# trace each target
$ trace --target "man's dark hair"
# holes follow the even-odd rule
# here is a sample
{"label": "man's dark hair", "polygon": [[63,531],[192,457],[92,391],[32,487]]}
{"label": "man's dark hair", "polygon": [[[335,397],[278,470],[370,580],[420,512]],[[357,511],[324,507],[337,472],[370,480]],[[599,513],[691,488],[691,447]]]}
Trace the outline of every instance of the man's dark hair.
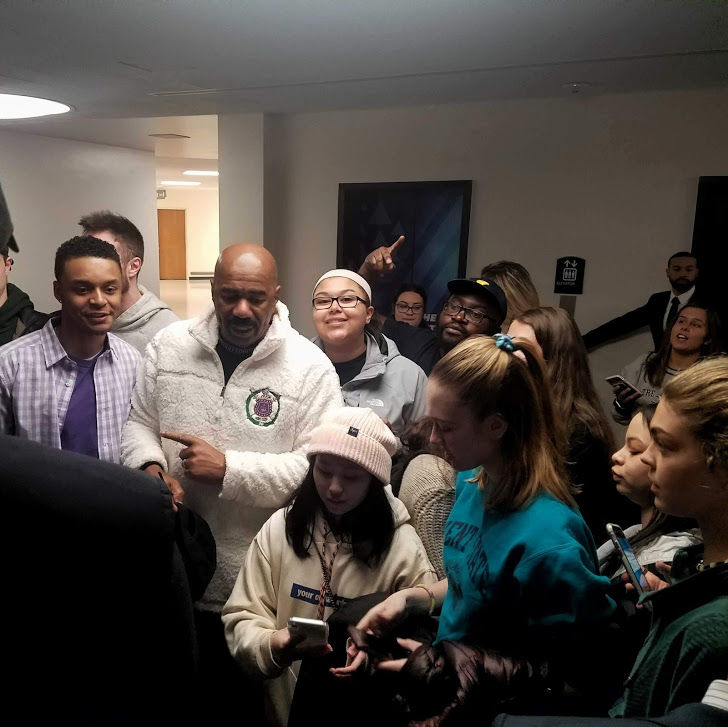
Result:
{"label": "man's dark hair", "polygon": [[56,252],[54,269],[56,280],[60,280],[64,271],[67,260],[88,257],[111,259],[115,261],[121,271],[121,261],[116,249],[109,243],[88,235],[73,237],[59,246]]}
{"label": "man's dark hair", "polygon": [[688,257],[692,258],[696,260],[696,266],[698,266],[698,258],[694,253],[686,251],[680,251],[672,254],[668,260],[667,265],[669,267],[673,259],[679,257]]}
{"label": "man's dark hair", "polygon": [[139,257],[143,262],[144,256],[144,243],[143,238],[139,230],[131,221],[124,217],[106,210],[86,214],[80,220],[78,224],[82,227],[84,234],[88,235],[108,229],[124,246],[128,254],[128,259]]}

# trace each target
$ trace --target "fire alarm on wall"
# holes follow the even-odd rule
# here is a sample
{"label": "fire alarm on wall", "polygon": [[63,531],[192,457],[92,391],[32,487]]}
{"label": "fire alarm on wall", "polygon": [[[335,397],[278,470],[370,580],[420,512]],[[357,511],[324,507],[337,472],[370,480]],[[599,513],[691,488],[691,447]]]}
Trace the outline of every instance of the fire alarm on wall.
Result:
{"label": "fire alarm on wall", "polygon": [[166,199],[166,190],[164,189],[157,189],[157,199]]}

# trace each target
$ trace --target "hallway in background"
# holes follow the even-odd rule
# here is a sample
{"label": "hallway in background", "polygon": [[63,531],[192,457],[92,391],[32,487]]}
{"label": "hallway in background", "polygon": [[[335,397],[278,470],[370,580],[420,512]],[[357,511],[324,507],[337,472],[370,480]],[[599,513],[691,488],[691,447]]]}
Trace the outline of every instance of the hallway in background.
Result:
{"label": "hallway in background", "polygon": [[171,307],[174,312],[182,319],[192,318],[201,315],[211,304],[210,280],[160,280],[160,298]]}

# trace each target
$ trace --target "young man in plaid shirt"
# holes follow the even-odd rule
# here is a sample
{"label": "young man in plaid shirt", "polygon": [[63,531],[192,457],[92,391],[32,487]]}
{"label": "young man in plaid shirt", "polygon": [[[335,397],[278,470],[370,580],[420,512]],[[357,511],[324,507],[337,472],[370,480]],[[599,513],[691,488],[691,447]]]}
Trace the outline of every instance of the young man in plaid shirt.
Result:
{"label": "young man in plaid shirt", "polygon": [[0,348],[0,432],[33,440],[52,447],[74,451],[110,462],[120,462],[121,431],[127,419],[140,356],[136,349],[108,332],[119,312],[122,292],[121,267],[119,256],[111,244],[89,236],[80,236],[63,243],[56,252],[54,294],[61,305],[60,316],[53,316],[42,329],[26,335]]}

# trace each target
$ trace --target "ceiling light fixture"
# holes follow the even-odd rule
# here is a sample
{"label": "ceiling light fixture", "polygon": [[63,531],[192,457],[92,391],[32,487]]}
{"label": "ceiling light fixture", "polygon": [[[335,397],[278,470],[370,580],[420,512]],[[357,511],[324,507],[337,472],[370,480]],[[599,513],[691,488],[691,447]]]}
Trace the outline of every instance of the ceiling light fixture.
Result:
{"label": "ceiling light fixture", "polygon": [[562,83],[562,88],[569,91],[573,94],[577,94],[590,88],[595,84],[587,82],[568,82],[563,84]]}
{"label": "ceiling light fixture", "polygon": [[163,181],[159,183],[162,186],[199,186],[202,182],[184,181]]}
{"label": "ceiling light fixture", "polygon": [[20,95],[0,93],[0,119],[15,119],[32,118],[50,115],[66,113],[70,111],[71,107],[65,104],[41,98]]}
{"label": "ceiling light fixture", "polygon": [[182,174],[189,176],[206,176],[215,177],[219,176],[219,171],[191,170],[185,170]]}

